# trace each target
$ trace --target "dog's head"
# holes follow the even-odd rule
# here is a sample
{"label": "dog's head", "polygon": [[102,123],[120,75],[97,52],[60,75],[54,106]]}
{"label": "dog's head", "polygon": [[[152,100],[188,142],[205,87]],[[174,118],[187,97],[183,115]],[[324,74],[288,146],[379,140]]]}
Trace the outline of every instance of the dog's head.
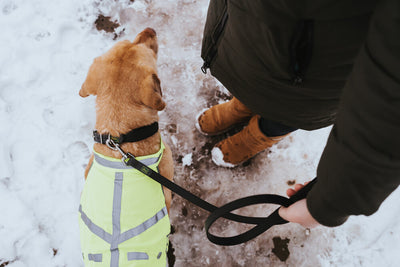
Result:
{"label": "dog's head", "polygon": [[103,55],[95,59],[89,70],[88,74],[79,93],[80,96],[85,97],[91,95],[95,95],[99,98],[117,101],[122,104],[144,105],[149,108],[160,111],[164,109],[165,103],[162,99],[162,93],[159,79],[157,75],[156,61],[157,59],[158,46],[156,33],[152,28],[147,28],[138,34],[133,43],[127,40],[118,42],[107,52]]}

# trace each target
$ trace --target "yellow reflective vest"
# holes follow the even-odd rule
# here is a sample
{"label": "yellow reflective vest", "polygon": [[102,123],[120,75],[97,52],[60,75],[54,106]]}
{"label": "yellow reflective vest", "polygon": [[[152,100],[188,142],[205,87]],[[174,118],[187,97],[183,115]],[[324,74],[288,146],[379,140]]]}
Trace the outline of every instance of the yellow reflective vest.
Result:
{"label": "yellow reflective vest", "polygon": [[[80,214],[79,221],[82,253],[84,261],[86,267],[91,266],[95,267],[105,266],[109,267],[136,266],[167,266],[167,259],[166,254],[168,247],[168,236],[170,232],[170,224],[165,203],[162,186],[135,169],[126,165],[120,160],[105,156],[94,152],[95,158],[89,172],[81,197],[79,210]],[[160,150],[156,154],[135,158],[157,172],[164,148],[162,141]]]}

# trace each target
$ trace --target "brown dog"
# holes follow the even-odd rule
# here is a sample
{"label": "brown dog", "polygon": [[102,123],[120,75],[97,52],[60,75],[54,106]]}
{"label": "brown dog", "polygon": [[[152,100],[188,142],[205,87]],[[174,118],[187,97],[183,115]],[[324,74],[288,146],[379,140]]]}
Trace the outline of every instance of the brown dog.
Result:
{"label": "brown dog", "polygon": [[[148,28],[138,34],[133,42],[125,40],[119,42],[103,55],[95,59],[91,67],[79,93],[83,97],[96,94],[96,129],[99,133],[117,136],[128,133],[132,130],[151,124],[158,121],[158,111],[164,110],[165,104],[162,98],[162,94],[156,66],[158,47],[156,34],[153,29]],[[113,239],[123,240],[122,228],[115,234],[114,232],[123,226],[115,226],[113,210],[113,234],[105,231],[102,238],[112,246],[107,251],[90,251],[85,260],[85,250],[84,255],[85,264],[91,261],[111,261],[111,267],[118,260],[120,267],[128,259],[130,265],[136,256],[141,260],[145,259],[150,260],[148,266],[158,266],[153,260],[160,259],[163,251],[154,256],[149,252],[144,253],[139,245],[133,245],[137,251],[122,251],[119,244],[114,244],[106,239],[107,234],[111,234]],[[160,151],[162,144],[160,133],[156,132],[155,134],[141,141],[121,144],[121,149],[139,158],[143,156],[154,154]],[[165,144],[165,148],[158,166],[159,173],[172,181],[174,171],[171,149]],[[114,159],[121,159],[121,154],[117,151],[111,149],[105,144],[95,143],[94,148],[95,153]],[[90,216],[85,214],[80,207],[82,221],[81,228],[89,228],[92,222]],[[169,213],[171,201],[171,192],[164,187],[165,203]],[[95,158],[93,154],[85,171],[85,178],[87,177]],[[95,247],[99,244],[91,244],[83,240],[82,247],[87,246]],[[96,205],[105,197],[91,193],[94,198],[98,197]],[[86,181],[86,187],[90,179],[93,184],[96,180],[91,178]],[[94,210],[101,210],[102,206],[98,205]],[[126,178],[123,182],[123,187],[128,183]],[[85,188],[82,197],[91,198],[85,194]],[[91,230],[98,235],[98,229]],[[92,217],[101,216],[92,213]],[[145,234],[152,231],[146,229]],[[127,256],[119,255],[126,252]],[[89,237],[84,240],[91,240]],[[118,256],[115,251],[119,252]]]}
{"label": "brown dog", "polygon": [[[165,109],[165,103],[162,99],[162,94],[156,66],[158,47],[156,34],[154,30],[147,28],[137,36],[132,43],[127,40],[117,43],[112,49],[102,56],[95,59],[90,69],[86,79],[79,93],[82,98],[91,95],[96,95],[96,123],[95,128],[101,133],[109,133],[114,136],[128,132],[133,129],[150,124],[158,120],[157,112]],[[160,149],[160,133],[136,143],[127,143],[120,146],[123,150],[137,157],[154,153]],[[174,172],[172,154],[169,146],[165,144],[166,149],[159,166],[159,173],[172,181]],[[105,145],[95,143],[94,150],[104,155],[116,158],[121,158],[121,154],[117,151],[111,150]],[[169,190],[165,190],[166,203],[169,211],[171,200],[171,194]],[[93,154],[85,171],[85,179],[93,160]]]}

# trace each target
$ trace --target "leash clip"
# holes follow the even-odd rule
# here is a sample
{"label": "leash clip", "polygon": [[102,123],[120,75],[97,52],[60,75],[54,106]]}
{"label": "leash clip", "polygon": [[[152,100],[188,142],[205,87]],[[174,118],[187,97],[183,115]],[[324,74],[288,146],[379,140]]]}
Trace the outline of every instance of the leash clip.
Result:
{"label": "leash clip", "polygon": [[115,151],[117,151],[122,155],[122,159],[121,159],[124,163],[127,158],[128,158],[128,154],[127,154],[120,148],[119,144],[115,143],[115,141],[111,139],[111,138],[110,134],[109,137],[106,141],[106,146]]}

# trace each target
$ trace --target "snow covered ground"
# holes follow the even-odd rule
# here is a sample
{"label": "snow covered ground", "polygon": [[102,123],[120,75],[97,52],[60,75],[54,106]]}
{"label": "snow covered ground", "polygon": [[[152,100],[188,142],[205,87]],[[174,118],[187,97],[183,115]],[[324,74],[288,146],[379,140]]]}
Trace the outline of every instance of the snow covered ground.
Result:
{"label": "snow covered ground", "polygon": [[[270,150],[262,153],[245,165],[232,170],[214,166],[210,159],[210,149],[221,137],[210,138],[202,136],[194,129],[194,118],[202,109],[227,99],[228,93],[214,78],[199,71],[202,64],[200,56],[201,38],[208,5],[207,0],[68,0],[0,0],[0,11],[0,116],[0,267],[15,267],[82,266],[77,222],[79,197],[84,183],[83,173],[93,146],[91,134],[95,121],[94,97],[81,99],[78,92],[93,59],[107,50],[118,40],[127,39],[131,40],[146,27],[152,27],[157,31],[159,40],[159,74],[167,107],[160,115],[162,134],[173,150],[175,162],[175,181],[189,190],[215,204],[220,205],[240,197],[261,193],[285,194],[289,181],[303,182],[314,177],[317,164],[330,128],[310,132],[298,131]],[[222,247],[211,244],[206,238],[203,226],[207,213],[195,207],[179,197],[174,197],[171,219],[175,232],[170,237],[174,250],[175,266],[368,266],[399,266],[400,258],[400,191],[396,190],[383,204],[378,212],[370,217],[353,217],[343,226],[335,228],[320,227],[309,232],[294,223],[273,228],[259,237],[245,244],[231,247]],[[110,17],[120,25],[113,34],[97,30],[94,23],[100,14]],[[214,229],[227,235],[243,230],[243,226],[224,222]],[[287,246],[290,255],[282,262],[273,251],[279,250],[274,241]],[[250,212],[260,215],[266,209],[258,207]]]}

